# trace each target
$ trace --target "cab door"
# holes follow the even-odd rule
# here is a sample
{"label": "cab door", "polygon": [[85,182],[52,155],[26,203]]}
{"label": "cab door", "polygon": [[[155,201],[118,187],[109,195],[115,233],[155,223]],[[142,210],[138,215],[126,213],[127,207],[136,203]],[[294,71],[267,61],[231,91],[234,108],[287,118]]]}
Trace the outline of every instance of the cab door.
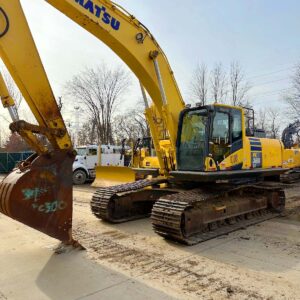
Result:
{"label": "cab door", "polygon": [[207,151],[208,139],[209,135],[208,132],[208,114],[207,110],[202,108],[194,109],[187,110],[181,115],[180,119],[179,132],[179,136],[177,142],[177,156],[178,170],[185,171],[204,171],[205,159],[207,155]]}
{"label": "cab door", "polygon": [[89,170],[94,169],[97,164],[97,149],[95,148],[89,148],[87,149],[86,162],[86,166]]}
{"label": "cab door", "polygon": [[[218,169],[221,162],[225,160],[228,156],[234,153],[243,148],[242,116],[242,110],[240,109],[224,107],[217,107],[211,121],[211,132],[209,146],[209,156],[213,158]],[[238,166],[234,166],[236,167],[241,166],[241,164],[237,159]]]}

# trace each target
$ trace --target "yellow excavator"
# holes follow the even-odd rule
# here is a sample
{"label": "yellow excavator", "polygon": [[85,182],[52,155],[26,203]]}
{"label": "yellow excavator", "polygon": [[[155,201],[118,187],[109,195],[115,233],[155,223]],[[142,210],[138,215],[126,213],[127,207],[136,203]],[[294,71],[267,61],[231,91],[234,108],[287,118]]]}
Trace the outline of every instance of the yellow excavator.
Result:
{"label": "yellow excavator", "polygon": [[[97,190],[91,202],[92,212],[99,218],[113,222],[121,222],[148,215],[152,211],[151,217],[154,229],[159,235],[188,244],[192,244],[274,217],[284,209],[284,192],[280,187],[255,183],[261,178],[278,176],[296,165],[300,150],[286,149],[280,141],[256,137],[250,110],[242,108],[216,104],[212,105],[191,107],[185,105],[175,80],[173,72],[164,53],[148,29],[122,7],[108,0],[44,0],[74,21],[107,45],[130,67],[148,93],[166,128],[166,138],[169,144],[166,155],[153,127],[149,123],[161,176]],[[42,65],[19,0],[0,0],[0,54],[2,59],[37,120],[37,124],[31,124],[15,118],[10,126],[11,130],[19,133],[37,152],[6,177],[0,186],[0,212],[66,243],[73,243],[72,234],[72,165],[75,155],[71,142]],[[46,136],[52,147],[45,147],[36,137],[36,133]],[[6,91],[1,91],[1,100],[10,98]]]}
{"label": "yellow excavator", "polygon": [[150,137],[144,137],[141,139],[137,139],[131,149],[131,160],[129,166],[102,166],[99,164],[95,169],[96,173],[96,177],[92,185],[94,187],[105,187],[123,184],[146,178],[147,177],[156,177],[161,175],[159,161],[154,146],[154,142],[156,142],[156,149],[160,149],[162,157],[166,160],[168,159],[170,150],[170,141],[166,137],[166,130],[163,121],[154,105],[149,106],[144,89],[142,88],[146,109],[145,116],[148,126],[151,127],[155,135],[155,138]]}

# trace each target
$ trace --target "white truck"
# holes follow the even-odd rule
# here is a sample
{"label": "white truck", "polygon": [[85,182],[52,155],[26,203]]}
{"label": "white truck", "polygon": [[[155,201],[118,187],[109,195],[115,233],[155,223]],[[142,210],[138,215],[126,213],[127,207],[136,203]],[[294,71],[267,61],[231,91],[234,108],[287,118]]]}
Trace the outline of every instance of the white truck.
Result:
{"label": "white truck", "polygon": [[[108,165],[117,166],[124,166],[124,155],[122,155],[123,150],[123,146],[105,145],[98,146],[96,145],[89,145],[85,146],[80,146],[76,148],[77,155],[73,164],[73,184],[77,185],[84,184],[88,180],[95,179],[95,168],[101,160],[101,166],[110,166]],[[101,154],[98,152],[101,147]]]}

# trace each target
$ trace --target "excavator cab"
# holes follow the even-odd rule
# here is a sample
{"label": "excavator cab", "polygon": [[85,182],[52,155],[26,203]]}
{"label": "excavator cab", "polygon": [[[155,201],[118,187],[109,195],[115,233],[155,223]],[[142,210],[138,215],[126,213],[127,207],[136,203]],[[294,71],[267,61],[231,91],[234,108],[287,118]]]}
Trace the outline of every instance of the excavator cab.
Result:
{"label": "excavator cab", "polygon": [[210,106],[198,107],[185,109],[181,114],[179,122],[179,130],[177,144],[177,152],[178,170],[183,171],[214,171],[219,170],[219,164],[231,154],[237,151],[243,147],[243,132],[242,119],[243,109],[239,108],[222,105],[212,105]]}

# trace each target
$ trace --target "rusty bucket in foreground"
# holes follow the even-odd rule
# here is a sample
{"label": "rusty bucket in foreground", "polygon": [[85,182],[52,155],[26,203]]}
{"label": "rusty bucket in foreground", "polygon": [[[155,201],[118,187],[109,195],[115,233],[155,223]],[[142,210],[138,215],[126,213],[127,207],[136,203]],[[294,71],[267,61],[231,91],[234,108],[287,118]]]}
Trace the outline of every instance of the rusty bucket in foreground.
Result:
{"label": "rusty bucket in foreground", "polygon": [[30,157],[6,177],[0,185],[0,212],[20,222],[44,233],[65,243],[73,243],[72,234],[72,166],[74,159],[74,155],[66,151],[58,151],[47,155],[34,155]]}

